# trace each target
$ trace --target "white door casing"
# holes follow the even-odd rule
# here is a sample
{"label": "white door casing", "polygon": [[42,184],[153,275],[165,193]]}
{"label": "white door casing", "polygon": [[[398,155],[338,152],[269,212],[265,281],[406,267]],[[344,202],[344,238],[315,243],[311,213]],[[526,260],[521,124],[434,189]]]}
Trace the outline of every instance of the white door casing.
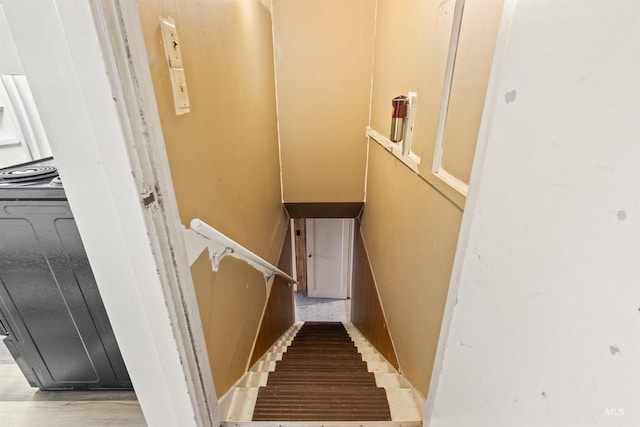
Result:
{"label": "white door casing", "polygon": [[307,246],[308,297],[345,299],[350,295],[352,271],[353,243],[354,231],[354,219],[346,219],[323,218],[321,219],[306,219]]}

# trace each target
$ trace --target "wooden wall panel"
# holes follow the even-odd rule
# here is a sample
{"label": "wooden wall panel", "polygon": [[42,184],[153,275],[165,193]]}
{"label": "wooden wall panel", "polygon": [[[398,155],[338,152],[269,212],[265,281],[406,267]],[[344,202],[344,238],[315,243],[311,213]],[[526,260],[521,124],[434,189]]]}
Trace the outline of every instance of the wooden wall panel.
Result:
{"label": "wooden wall panel", "polygon": [[291,218],[355,218],[359,216],[364,206],[364,202],[315,202],[295,203],[285,202],[284,206]]}
{"label": "wooden wall panel", "polygon": [[358,329],[371,343],[394,367],[399,368],[399,364],[388,328],[367,253],[359,226],[356,221],[354,253],[354,260],[351,309],[351,321]]}
{"label": "wooden wall panel", "polygon": [[[276,275],[267,303],[262,319],[250,362],[250,366],[254,364],[271,346],[295,321],[294,291],[292,286],[283,278]],[[292,260],[291,228],[289,225],[278,264],[279,268],[288,274],[293,275]]]}
{"label": "wooden wall panel", "polygon": [[306,220],[303,218],[296,218],[292,221],[294,222],[295,251],[296,273],[296,280],[298,281],[297,292],[307,293],[307,261],[306,238]]}

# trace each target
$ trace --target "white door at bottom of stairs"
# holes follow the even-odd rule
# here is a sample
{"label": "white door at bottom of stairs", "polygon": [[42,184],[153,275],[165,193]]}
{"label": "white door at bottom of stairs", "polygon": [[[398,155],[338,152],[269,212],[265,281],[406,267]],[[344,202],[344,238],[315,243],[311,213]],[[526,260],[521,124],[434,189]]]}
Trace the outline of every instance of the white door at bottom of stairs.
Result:
{"label": "white door at bottom of stairs", "polygon": [[345,299],[350,295],[351,285],[354,232],[354,219],[317,218],[317,219],[306,219],[308,293],[308,297]]}

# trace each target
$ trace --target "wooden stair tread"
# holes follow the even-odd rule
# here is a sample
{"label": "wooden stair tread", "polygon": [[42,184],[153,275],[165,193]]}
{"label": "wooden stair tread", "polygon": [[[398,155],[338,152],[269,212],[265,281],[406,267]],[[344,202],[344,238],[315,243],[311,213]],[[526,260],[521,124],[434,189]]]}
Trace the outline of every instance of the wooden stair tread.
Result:
{"label": "wooden stair tread", "polygon": [[275,363],[275,371],[269,373],[266,386],[259,388],[253,415],[253,421],[391,421],[389,406],[385,390],[376,386],[374,375],[367,370],[367,366],[348,334],[343,324],[339,322],[305,322],[280,360]]}

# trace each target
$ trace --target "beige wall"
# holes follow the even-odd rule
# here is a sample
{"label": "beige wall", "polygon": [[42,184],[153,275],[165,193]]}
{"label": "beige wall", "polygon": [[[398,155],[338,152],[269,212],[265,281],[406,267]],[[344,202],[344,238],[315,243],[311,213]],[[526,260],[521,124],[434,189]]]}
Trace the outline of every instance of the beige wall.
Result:
{"label": "beige wall", "polygon": [[[270,11],[259,1],[141,1],[139,6],[168,154],[182,220],[186,225],[192,217],[199,217],[267,259],[276,262],[284,236],[286,221],[281,204],[274,81],[278,88],[284,201],[291,202],[350,202],[363,200],[367,143],[363,135],[368,122],[371,93],[371,127],[387,135],[392,98],[412,90],[419,94],[413,150],[422,158],[418,177],[374,142],[369,143],[367,198],[362,230],[402,371],[423,394],[427,391],[461,216],[461,209],[429,184],[454,6],[454,1],[409,1],[378,0],[374,47],[375,0],[331,1],[273,0],[276,49],[272,45]],[[197,261],[192,270],[218,394],[224,393],[245,370],[266,296],[262,277],[242,264],[225,259],[219,273],[212,273],[204,256]],[[176,20],[191,103],[191,113],[176,117],[158,21],[160,15],[170,16]],[[375,57],[371,89],[372,51]],[[274,51],[278,82],[274,75]]]}
{"label": "beige wall", "polygon": [[375,4],[375,0],[273,0],[274,28],[279,122],[284,202],[361,202],[364,198],[366,147],[365,130],[368,122]]}
{"label": "beige wall", "polygon": [[431,373],[456,245],[462,212],[403,165],[396,161],[380,146],[372,144],[370,148],[367,200],[362,222],[362,230],[391,335],[402,372],[422,394],[426,394]]}
{"label": "beige wall", "polygon": [[[408,1],[378,0],[371,122],[371,127],[386,136],[389,132],[392,98],[414,90],[418,95],[413,145],[413,151],[421,157],[420,174],[415,174],[373,140],[369,144],[367,198],[362,221],[362,231],[398,358],[401,370],[419,391],[426,395],[433,365],[462,215],[461,203],[453,201],[437,187],[431,169],[434,153],[455,1]],[[484,91],[482,97],[473,95],[480,104],[484,103]]]}
{"label": "beige wall", "polygon": [[251,356],[253,345],[266,299],[266,286],[262,274],[241,261],[228,257],[223,261],[218,273],[212,273],[207,251],[205,251],[191,268],[200,313],[207,344],[207,348],[216,390],[218,397],[230,389],[243,374]]}
{"label": "beige wall", "polygon": [[371,128],[388,137],[391,123],[391,100],[395,97],[414,90],[418,95],[412,151],[421,157],[420,174],[430,173],[437,130],[453,15],[454,0],[437,1],[433,0],[378,0],[374,68],[371,111]]}
{"label": "beige wall", "polygon": [[[165,141],[181,219],[187,227],[191,218],[198,217],[271,262],[277,262],[286,229],[286,216],[281,205],[271,21],[269,9],[257,1],[189,0],[140,0],[138,4]],[[203,255],[194,265],[192,271],[218,396],[224,393],[243,373],[251,352],[266,296],[264,278],[245,264],[225,259],[218,274],[211,272],[209,263]],[[159,16],[171,16],[176,22],[191,105],[191,113],[175,116],[167,62],[163,50]]]}

